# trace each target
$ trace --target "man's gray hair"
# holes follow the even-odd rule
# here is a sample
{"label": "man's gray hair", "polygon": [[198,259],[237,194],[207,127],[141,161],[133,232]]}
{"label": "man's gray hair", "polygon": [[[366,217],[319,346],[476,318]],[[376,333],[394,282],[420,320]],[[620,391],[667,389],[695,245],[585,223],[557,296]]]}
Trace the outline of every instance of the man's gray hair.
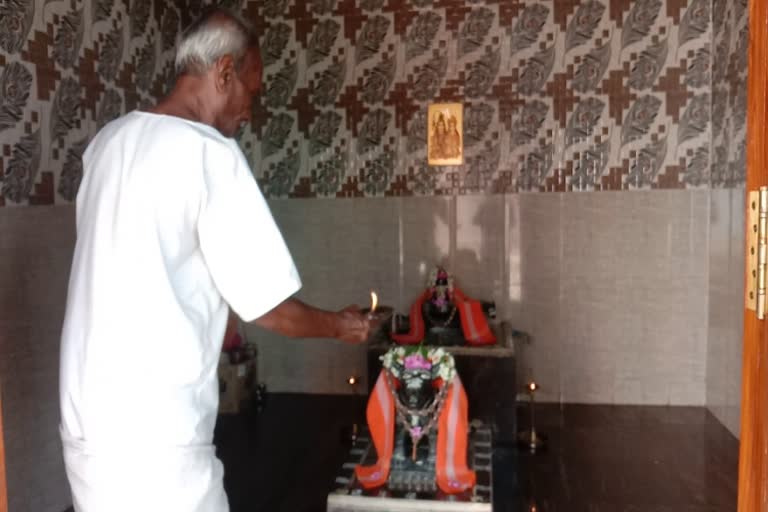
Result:
{"label": "man's gray hair", "polygon": [[257,45],[258,41],[252,28],[244,21],[234,14],[222,8],[215,8],[202,16],[189,27],[182,35],[181,40],[178,46],[175,61],[175,66],[177,74],[190,73],[197,74],[206,72],[217,60],[226,55],[231,55],[238,67],[249,48]]}

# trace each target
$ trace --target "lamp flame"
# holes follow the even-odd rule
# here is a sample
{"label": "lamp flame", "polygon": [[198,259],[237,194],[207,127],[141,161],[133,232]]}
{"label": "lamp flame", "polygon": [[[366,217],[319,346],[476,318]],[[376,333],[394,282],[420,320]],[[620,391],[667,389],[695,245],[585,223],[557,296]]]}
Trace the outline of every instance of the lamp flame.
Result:
{"label": "lamp flame", "polygon": [[529,385],[529,390],[531,391],[535,391],[538,389],[538,385],[534,382],[531,382]]}
{"label": "lamp flame", "polygon": [[371,300],[372,304],[371,309],[371,313],[375,311],[377,306],[378,300],[377,294],[373,291],[371,291]]}

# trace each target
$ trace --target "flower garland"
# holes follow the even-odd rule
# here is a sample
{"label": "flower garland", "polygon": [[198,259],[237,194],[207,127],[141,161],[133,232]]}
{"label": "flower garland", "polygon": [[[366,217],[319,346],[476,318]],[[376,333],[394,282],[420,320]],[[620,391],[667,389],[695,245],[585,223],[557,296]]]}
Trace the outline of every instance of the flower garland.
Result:
{"label": "flower garland", "polygon": [[[395,347],[391,349],[381,357],[390,391],[394,401],[398,419],[409,434],[412,441],[412,459],[416,461],[416,452],[419,441],[429,433],[437,422],[444,404],[450,384],[456,374],[454,357],[441,348],[428,349],[420,345],[416,347]],[[395,389],[393,379],[409,381],[408,373],[414,371],[428,371],[432,379],[440,379],[440,387],[433,400],[427,407],[420,409],[413,409],[402,403]],[[426,426],[421,426],[421,419],[427,419]]]}

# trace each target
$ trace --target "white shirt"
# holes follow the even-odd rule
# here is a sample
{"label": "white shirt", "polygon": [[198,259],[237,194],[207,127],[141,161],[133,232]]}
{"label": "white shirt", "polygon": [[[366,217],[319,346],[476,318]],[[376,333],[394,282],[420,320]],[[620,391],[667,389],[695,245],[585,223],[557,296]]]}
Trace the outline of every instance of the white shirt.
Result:
{"label": "white shirt", "polygon": [[[301,283],[292,258],[237,144],[211,127],[171,116],[134,112],[107,125],[95,137],[84,154],[84,174],[77,198],[77,242],[73,259],[61,347],[60,389],[62,432],[70,481],[93,478],[94,467],[103,478],[105,461],[117,458],[130,467],[150,454],[185,447],[195,450],[211,446],[218,404],[217,367],[229,306],[245,321],[256,319],[299,290]],[[81,486],[80,510],[98,510],[83,503],[92,485]],[[206,471],[206,461],[218,463],[209,449],[196,472]],[[72,484],[76,504],[79,484]]]}

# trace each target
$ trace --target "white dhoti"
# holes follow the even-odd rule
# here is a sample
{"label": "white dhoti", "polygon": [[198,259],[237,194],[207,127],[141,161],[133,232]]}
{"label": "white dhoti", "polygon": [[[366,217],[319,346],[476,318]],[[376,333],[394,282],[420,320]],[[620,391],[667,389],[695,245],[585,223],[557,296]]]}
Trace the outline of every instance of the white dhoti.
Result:
{"label": "white dhoti", "polygon": [[76,440],[63,439],[65,466],[72,492],[74,512],[228,512],[229,508],[223,485],[223,466],[216,457],[213,446],[171,447],[141,446],[134,449],[123,447],[108,452],[91,450],[83,443]]}

